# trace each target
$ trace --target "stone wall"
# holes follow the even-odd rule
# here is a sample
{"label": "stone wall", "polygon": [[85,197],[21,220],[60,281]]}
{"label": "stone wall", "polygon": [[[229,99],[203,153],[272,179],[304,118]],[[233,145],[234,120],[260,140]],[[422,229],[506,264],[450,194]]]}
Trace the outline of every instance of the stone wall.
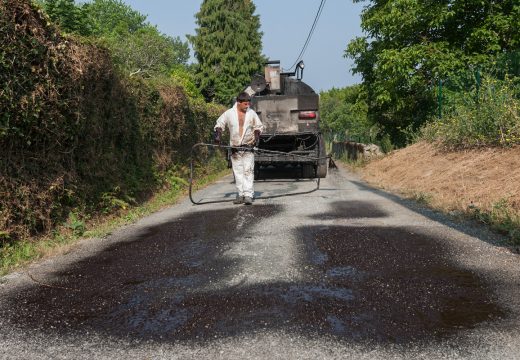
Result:
{"label": "stone wall", "polygon": [[371,159],[383,155],[383,153],[380,148],[380,147],[374,144],[365,144],[349,141],[343,142],[333,142],[332,147],[332,155],[336,158],[344,158],[355,161],[359,159]]}

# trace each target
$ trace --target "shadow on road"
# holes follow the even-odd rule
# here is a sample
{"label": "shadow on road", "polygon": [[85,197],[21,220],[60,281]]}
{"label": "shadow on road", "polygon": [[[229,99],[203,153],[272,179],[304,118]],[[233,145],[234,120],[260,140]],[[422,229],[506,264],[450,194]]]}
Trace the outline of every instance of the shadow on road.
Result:
{"label": "shadow on road", "polygon": [[322,220],[345,219],[368,218],[381,218],[389,216],[389,214],[381,209],[377,205],[364,201],[357,201],[336,201],[331,203],[331,208],[329,212],[317,214],[311,218]]}

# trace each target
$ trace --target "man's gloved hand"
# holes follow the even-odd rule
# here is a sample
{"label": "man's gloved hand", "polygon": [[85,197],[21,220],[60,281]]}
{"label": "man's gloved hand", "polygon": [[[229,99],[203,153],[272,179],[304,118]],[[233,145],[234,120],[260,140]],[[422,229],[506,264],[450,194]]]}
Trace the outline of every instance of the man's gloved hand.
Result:
{"label": "man's gloved hand", "polygon": [[254,131],[255,141],[255,147],[258,147],[260,142],[260,130],[256,130]]}
{"label": "man's gloved hand", "polygon": [[221,145],[222,131],[222,129],[221,128],[217,128],[215,129],[214,138],[214,143],[218,145]]}

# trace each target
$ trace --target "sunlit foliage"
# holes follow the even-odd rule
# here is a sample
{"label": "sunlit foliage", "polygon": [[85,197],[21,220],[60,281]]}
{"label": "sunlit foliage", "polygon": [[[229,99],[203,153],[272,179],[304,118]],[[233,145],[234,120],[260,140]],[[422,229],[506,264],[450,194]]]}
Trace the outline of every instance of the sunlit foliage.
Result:
{"label": "sunlit foliage", "polygon": [[254,15],[255,6],[251,0],[203,0],[200,10],[196,15],[197,23],[196,35],[188,37],[193,46],[198,63],[197,72],[197,83],[204,96],[209,100],[228,105],[234,96],[248,85],[253,74],[261,69],[264,61],[261,55],[261,42],[260,21],[258,15]]}
{"label": "sunlit foliage", "polygon": [[517,0],[490,1],[472,0],[430,0],[426,1],[412,0],[354,0],[367,3],[362,13],[362,27],[366,36],[356,38],[349,43],[345,54],[355,60],[354,71],[362,75],[367,94],[368,116],[374,122],[379,123],[385,132],[389,133],[396,144],[403,145],[407,142],[407,134],[417,129],[436,112],[436,92],[435,85],[439,79],[453,79],[469,69],[492,69],[500,57],[518,50],[520,43],[520,5]]}

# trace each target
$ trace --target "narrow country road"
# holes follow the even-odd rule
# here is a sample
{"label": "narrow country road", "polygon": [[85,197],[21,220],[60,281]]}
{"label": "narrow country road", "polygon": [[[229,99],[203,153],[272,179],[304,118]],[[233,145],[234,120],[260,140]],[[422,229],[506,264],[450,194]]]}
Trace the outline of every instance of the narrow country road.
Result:
{"label": "narrow country road", "polygon": [[[370,188],[342,168],[330,172],[317,191],[299,195],[258,200],[251,206],[216,203],[194,206],[189,200],[119,230],[106,238],[83,241],[68,254],[34,265],[24,271],[0,278],[0,359],[303,359],[441,359],[520,359],[520,257],[497,245],[492,234],[468,225],[451,223],[447,218],[386,193]],[[260,197],[310,191],[315,185],[314,181],[269,180],[256,182],[255,189]],[[210,201],[235,198],[232,177],[227,177],[194,195],[197,200]]]}

